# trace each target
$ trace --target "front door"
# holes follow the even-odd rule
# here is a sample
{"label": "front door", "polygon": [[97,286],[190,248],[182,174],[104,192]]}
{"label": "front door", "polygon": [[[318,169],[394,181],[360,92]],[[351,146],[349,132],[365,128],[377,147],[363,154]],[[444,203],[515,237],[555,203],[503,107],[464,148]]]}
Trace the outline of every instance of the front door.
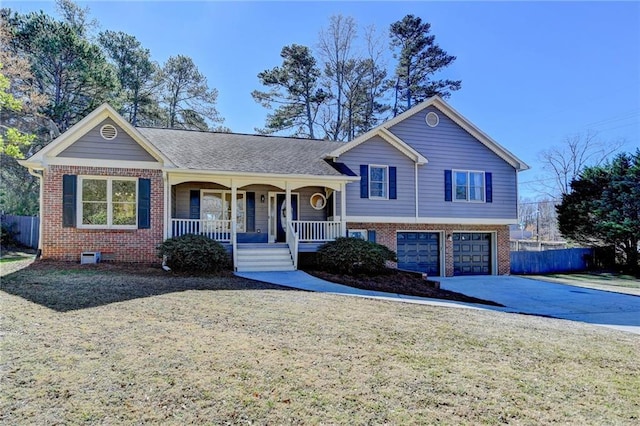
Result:
{"label": "front door", "polygon": [[291,194],[291,212],[286,207],[286,194],[276,194],[276,242],[286,242],[286,219],[288,214],[292,213],[291,220],[297,220],[298,195],[294,194]]}

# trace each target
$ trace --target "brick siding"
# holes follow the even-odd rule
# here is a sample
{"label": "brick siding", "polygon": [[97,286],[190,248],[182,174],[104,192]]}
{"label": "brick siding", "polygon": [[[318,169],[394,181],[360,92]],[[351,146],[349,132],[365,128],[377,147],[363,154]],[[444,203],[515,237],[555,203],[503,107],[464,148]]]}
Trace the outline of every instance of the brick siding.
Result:
{"label": "brick siding", "polygon": [[[408,224],[386,223],[357,223],[351,222],[347,224],[347,229],[363,229],[376,231],[376,242],[383,244],[395,252],[397,252],[397,231],[434,231],[443,232],[445,236],[454,232],[494,232],[497,237],[497,255],[498,275],[505,275],[510,273],[510,254],[509,229],[508,225],[467,225],[447,224],[443,225],[433,224]],[[450,241],[445,237],[445,276],[453,276],[453,241]]]}
{"label": "brick siding", "polygon": [[[79,261],[81,252],[86,251],[101,251],[104,258],[118,262],[149,263],[157,263],[156,247],[163,241],[164,217],[164,201],[162,172],[158,170],[129,169],[65,166],[51,166],[44,173],[43,243],[42,259]],[[62,226],[62,178],[64,174],[144,178],[151,180],[151,229],[120,230],[82,229]]]}

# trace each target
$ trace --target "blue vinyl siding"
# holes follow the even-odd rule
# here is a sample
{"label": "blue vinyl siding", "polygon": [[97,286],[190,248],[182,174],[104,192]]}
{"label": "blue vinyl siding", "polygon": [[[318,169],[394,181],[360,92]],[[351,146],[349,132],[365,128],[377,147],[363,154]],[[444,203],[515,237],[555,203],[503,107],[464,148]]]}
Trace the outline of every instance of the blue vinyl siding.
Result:
{"label": "blue vinyl siding", "polygon": [[[347,216],[415,217],[414,162],[380,137],[375,137],[342,155],[339,160],[344,163],[352,170],[361,171],[360,166],[373,164],[378,165],[385,165],[391,167],[396,167],[396,186],[395,199],[382,200],[376,199],[361,198],[361,188],[358,183],[347,185]],[[336,211],[339,216],[340,213],[339,202],[337,202]]]}
{"label": "blue vinyl siding", "polygon": [[[496,154],[477,140],[436,108],[429,107],[393,126],[389,130],[427,158],[429,162],[418,167],[419,203],[419,217],[481,218],[517,219],[517,205],[516,170]],[[445,200],[444,184],[445,170],[469,170],[490,172],[492,184],[491,203],[450,202]],[[433,128],[428,127],[425,122],[425,115],[431,111],[436,112],[440,118],[439,125]],[[357,148],[367,148],[368,141]],[[413,184],[413,177],[408,183]]]}
{"label": "blue vinyl siding", "polygon": [[[61,152],[58,156],[76,158],[114,160],[133,161],[156,162],[156,160],[122,129],[118,126],[110,119],[106,119],[84,135],[71,145]],[[106,124],[110,124],[116,127],[118,133],[115,139],[111,140],[104,140],[100,134],[100,128]]]}

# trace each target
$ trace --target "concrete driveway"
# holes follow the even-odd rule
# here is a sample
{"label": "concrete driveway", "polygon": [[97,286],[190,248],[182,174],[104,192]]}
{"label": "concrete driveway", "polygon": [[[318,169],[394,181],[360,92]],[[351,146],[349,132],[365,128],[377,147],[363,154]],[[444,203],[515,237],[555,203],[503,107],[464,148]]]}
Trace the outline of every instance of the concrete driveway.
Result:
{"label": "concrete driveway", "polygon": [[636,296],[542,281],[515,276],[484,276],[436,278],[441,284],[441,288],[500,303],[506,307],[499,307],[409,296],[397,294],[358,289],[325,281],[299,270],[284,272],[236,272],[237,276],[303,290],[420,304],[424,304],[447,307],[482,309],[545,316],[582,322],[614,328],[633,333],[640,334],[640,296]]}
{"label": "concrete driveway", "polygon": [[640,297],[631,295],[547,282],[515,276],[473,276],[469,277],[459,277],[437,278],[441,283],[441,288],[500,303],[507,307],[496,310],[545,316],[582,322],[609,327],[640,334]]}

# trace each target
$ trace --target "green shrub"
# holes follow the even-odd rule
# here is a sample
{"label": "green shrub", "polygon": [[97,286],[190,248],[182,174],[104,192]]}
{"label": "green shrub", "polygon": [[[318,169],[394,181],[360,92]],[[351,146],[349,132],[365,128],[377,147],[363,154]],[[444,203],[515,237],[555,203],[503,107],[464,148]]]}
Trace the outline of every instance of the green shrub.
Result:
{"label": "green shrub", "polygon": [[230,258],[224,247],[218,242],[201,235],[189,234],[168,239],[161,244],[158,248],[158,257],[167,256],[167,265],[171,268],[177,271],[196,272],[214,272],[231,268],[231,263]]}
{"label": "green shrub", "polygon": [[333,273],[339,273],[353,275],[359,274],[374,275],[382,273],[386,270],[386,261],[396,261],[396,254],[386,246],[356,238],[339,238],[334,241],[329,242],[320,247],[317,254],[317,262],[320,269]]}
{"label": "green shrub", "polygon": [[11,247],[18,246],[21,244],[17,241],[16,236],[20,233],[15,229],[17,224],[13,223],[9,224],[10,223],[2,223],[1,225],[0,244],[5,247]]}

